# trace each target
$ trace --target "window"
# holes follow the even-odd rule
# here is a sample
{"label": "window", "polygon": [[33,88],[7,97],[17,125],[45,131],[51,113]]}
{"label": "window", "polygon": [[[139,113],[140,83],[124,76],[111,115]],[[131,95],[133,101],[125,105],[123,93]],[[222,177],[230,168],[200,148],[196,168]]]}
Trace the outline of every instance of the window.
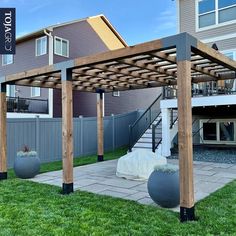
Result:
{"label": "window", "polygon": [[13,55],[11,54],[5,54],[3,55],[2,56],[2,65],[6,65],[13,64]]}
{"label": "window", "polygon": [[112,94],[112,96],[116,97],[120,97],[120,91],[114,91]]}
{"label": "window", "polygon": [[235,120],[231,120],[223,119],[221,120],[210,120],[212,121],[202,120],[200,122],[200,127],[202,127],[201,135],[203,144],[204,143],[230,143],[235,143],[236,141],[236,136],[235,138],[236,131],[235,133],[236,122]]}
{"label": "window", "polygon": [[68,40],[57,37],[55,37],[54,44],[54,53],[61,56],[68,57],[69,57],[69,42]]}
{"label": "window", "polygon": [[39,87],[31,87],[31,97],[36,97],[40,96],[40,92],[41,92]]}
{"label": "window", "polygon": [[234,141],[234,122],[221,122],[219,123],[220,133],[220,141]]}
{"label": "window", "polygon": [[217,140],[217,136],[216,123],[203,123],[203,139],[206,140]]}
{"label": "window", "polygon": [[36,56],[40,56],[46,54],[47,52],[47,37],[45,36],[37,39],[36,40]]}
{"label": "window", "polygon": [[15,86],[16,85],[7,85],[6,88],[6,96],[11,97],[15,97],[15,91],[16,93]]}
{"label": "window", "polygon": [[236,50],[234,49],[235,50],[226,51],[221,52],[226,56],[233,60],[236,60]]}
{"label": "window", "polygon": [[197,0],[197,7],[198,15],[197,13],[198,20],[197,18],[198,24],[198,29],[203,29],[201,28],[209,27],[220,24],[236,20],[236,0]]}

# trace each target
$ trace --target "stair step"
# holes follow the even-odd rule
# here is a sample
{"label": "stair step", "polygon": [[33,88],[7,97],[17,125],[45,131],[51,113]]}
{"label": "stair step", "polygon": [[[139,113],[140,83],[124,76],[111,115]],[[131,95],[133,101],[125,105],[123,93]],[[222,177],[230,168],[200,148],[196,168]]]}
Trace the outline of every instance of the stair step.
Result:
{"label": "stair step", "polygon": [[133,146],[136,147],[141,147],[145,148],[148,147],[152,148],[152,143],[137,143]]}
{"label": "stair step", "polygon": [[138,144],[143,143],[150,143],[148,144],[152,143],[152,139],[147,139],[149,140],[140,140],[136,143]]}
{"label": "stair step", "polygon": [[137,147],[133,147],[132,150],[139,149],[152,149],[152,147],[143,147],[135,146]]}

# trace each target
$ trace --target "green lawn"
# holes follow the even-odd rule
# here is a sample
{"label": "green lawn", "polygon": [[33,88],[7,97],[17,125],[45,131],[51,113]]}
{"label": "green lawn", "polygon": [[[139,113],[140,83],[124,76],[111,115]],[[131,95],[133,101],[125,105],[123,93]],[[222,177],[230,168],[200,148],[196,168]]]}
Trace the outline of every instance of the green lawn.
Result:
{"label": "green lawn", "polygon": [[[211,195],[204,200],[196,204],[196,213],[199,218],[197,222],[180,223],[178,213],[156,207],[141,205],[135,202],[78,191],[69,195],[60,195],[61,188],[22,180],[15,178],[0,182],[0,235],[31,235],[102,235],[196,235],[236,235],[235,231],[236,227],[236,181],[232,182],[220,190]],[[92,156],[79,161],[78,165],[86,163],[86,159],[88,163],[96,162],[96,157]],[[121,149],[116,152],[108,154],[109,159],[117,157],[118,151],[122,155],[125,150]],[[51,164],[55,169],[59,169],[59,164]],[[47,171],[50,167],[44,166],[41,171]]]}

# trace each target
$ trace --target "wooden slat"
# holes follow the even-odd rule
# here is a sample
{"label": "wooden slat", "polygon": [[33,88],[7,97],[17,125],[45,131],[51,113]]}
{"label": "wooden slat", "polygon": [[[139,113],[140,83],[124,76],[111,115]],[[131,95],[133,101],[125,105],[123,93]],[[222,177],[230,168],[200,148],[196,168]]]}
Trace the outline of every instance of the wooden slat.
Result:
{"label": "wooden slat", "polygon": [[22,80],[19,80],[14,82],[15,85],[28,86],[33,87],[50,88],[61,88],[61,84],[56,81],[54,82],[49,82],[37,81],[26,79]]}
{"label": "wooden slat", "polygon": [[68,184],[74,183],[73,182],[73,114],[72,93],[72,82],[70,81],[62,81],[62,147],[63,169],[63,183]]}
{"label": "wooden slat", "polygon": [[7,151],[6,134],[6,114],[7,110],[6,97],[6,93],[4,92],[0,92],[0,172],[2,173],[7,172]]}
{"label": "wooden slat", "polygon": [[191,94],[191,62],[187,61],[181,61],[177,63],[178,69],[178,77],[177,81],[178,89],[178,145],[179,149],[180,185],[180,206],[183,207],[190,208],[194,206],[194,197],[193,174],[193,161],[192,138],[192,117]]}

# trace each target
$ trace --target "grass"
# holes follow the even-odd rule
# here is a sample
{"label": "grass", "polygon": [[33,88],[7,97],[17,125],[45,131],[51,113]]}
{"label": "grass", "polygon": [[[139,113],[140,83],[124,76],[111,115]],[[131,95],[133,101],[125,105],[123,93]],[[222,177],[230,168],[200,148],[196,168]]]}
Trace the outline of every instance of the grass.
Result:
{"label": "grass", "polygon": [[[0,181],[0,235],[6,236],[11,235],[37,236],[42,235],[113,235],[199,235],[236,235],[235,231],[236,227],[235,215],[236,211],[236,181],[232,182],[203,200],[196,204],[196,215],[199,216],[199,220],[194,222],[180,223],[178,213],[156,207],[141,205],[135,202],[79,191],[66,196],[61,195],[59,187],[12,178],[4,181]],[[76,160],[75,165],[92,163],[96,161],[96,156],[91,156],[81,160]],[[42,172],[62,168],[58,162],[48,165],[43,165]],[[116,152],[107,154],[107,159],[113,159],[124,153],[126,149],[121,149]]]}
{"label": "grass", "polygon": [[[74,158],[74,167],[89,164],[96,163],[97,161],[97,155],[90,155],[84,157]],[[41,164],[40,171],[40,173],[46,173],[44,172],[54,171],[62,169],[62,161],[55,161],[57,162],[45,163]],[[127,148],[125,147],[117,149],[114,151],[106,152],[104,156],[104,160],[111,160],[116,159],[126,154],[127,152]],[[11,179],[16,177],[12,168],[8,172],[9,178]]]}
{"label": "grass", "polygon": [[235,223],[236,201],[236,181],[232,182],[222,189],[218,191],[196,205],[196,212],[199,217],[199,221],[186,223],[179,223],[179,218],[177,213],[171,211],[150,206],[141,205],[135,202],[87,193],[78,191],[68,196],[64,196],[59,193],[60,188],[26,181],[17,179],[12,179],[0,182],[0,235],[31,235],[110,235],[204,235],[235,235],[236,221]]}

